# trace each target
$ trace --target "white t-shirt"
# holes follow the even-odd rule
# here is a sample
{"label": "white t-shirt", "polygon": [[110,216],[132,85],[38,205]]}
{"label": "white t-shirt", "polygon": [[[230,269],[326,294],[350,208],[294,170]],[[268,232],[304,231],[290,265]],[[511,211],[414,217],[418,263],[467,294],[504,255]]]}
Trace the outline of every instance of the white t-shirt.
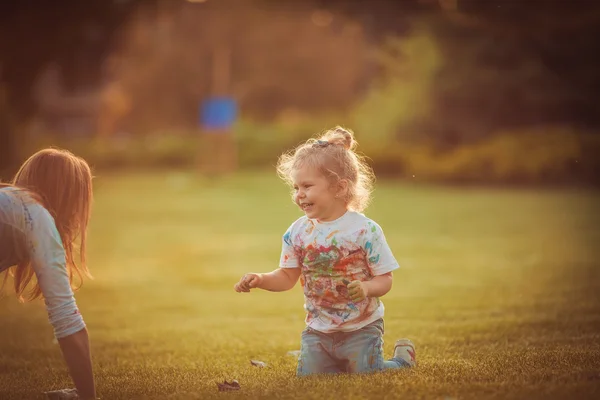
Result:
{"label": "white t-shirt", "polygon": [[391,272],[399,267],[386,241],[381,227],[372,220],[360,213],[348,211],[341,217],[331,222],[321,222],[304,216],[295,221],[284,234],[280,264],[280,268],[301,268],[301,283],[304,290],[307,327],[323,332],[353,331],[361,328],[382,317],[384,313],[383,303],[377,298],[368,298],[359,302],[352,302],[348,295],[347,284],[354,280],[367,281],[376,276]]}
{"label": "white t-shirt", "polygon": [[0,195],[0,257],[0,273],[20,260],[23,252],[27,252],[44,298],[49,320],[54,329],[55,338],[59,339],[75,333],[85,328],[85,324],[77,306],[70,284],[62,241],[53,218],[47,210],[32,199],[26,192],[16,190],[12,188],[0,188]]}

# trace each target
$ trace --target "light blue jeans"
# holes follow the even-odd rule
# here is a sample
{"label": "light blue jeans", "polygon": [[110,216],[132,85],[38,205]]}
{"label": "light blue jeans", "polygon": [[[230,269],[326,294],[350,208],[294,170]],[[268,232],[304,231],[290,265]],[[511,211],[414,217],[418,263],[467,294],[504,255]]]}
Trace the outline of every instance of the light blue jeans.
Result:
{"label": "light blue jeans", "polygon": [[383,351],[383,345],[384,323],[382,318],[356,331],[348,332],[323,333],[307,327],[302,333],[301,348],[297,369],[297,376],[303,376],[315,374],[356,373],[365,373],[391,369],[405,368],[410,366],[406,361],[399,359],[384,360]]}

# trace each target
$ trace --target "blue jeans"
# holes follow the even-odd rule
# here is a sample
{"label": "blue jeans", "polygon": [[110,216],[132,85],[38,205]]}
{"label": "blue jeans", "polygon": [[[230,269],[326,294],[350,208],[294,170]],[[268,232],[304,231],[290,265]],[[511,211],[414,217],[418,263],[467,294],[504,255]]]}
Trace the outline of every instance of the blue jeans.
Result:
{"label": "blue jeans", "polygon": [[409,367],[408,363],[401,359],[384,360],[383,351],[383,345],[384,323],[382,318],[356,331],[348,332],[323,333],[307,327],[302,333],[301,348],[297,369],[297,376],[304,376],[314,374],[341,373],[365,373],[390,369],[395,369]]}

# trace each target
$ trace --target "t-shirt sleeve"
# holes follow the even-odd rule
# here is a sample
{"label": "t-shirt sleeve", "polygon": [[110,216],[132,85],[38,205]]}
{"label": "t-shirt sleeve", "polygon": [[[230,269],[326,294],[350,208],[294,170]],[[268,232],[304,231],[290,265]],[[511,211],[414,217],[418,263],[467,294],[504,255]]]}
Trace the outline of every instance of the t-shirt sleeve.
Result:
{"label": "t-shirt sleeve", "polygon": [[75,333],[85,328],[85,324],[76,304],[73,292],[71,287],[67,270],[65,253],[60,236],[53,219],[47,211],[38,205],[29,208],[31,225],[29,234],[31,250],[31,262],[44,298],[49,320],[54,329],[55,338],[59,339]]}
{"label": "t-shirt sleeve", "polygon": [[366,254],[368,264],[374,275],[382,275],[392,271],[398,269],[399,265],[394,256],[387,242],[383,231],[379,225],[373,221],[368,221],[365,233],[363,237],[363,248]]}
{"label": "t-shirt sleeve", "polygon": [[280,268],[296,268],[300,267],[300,260],[297,253],[296,248],[293,242],[295,229],[297,222],[293,223],[285,233],[282,238],[282,249],[279,264]]}

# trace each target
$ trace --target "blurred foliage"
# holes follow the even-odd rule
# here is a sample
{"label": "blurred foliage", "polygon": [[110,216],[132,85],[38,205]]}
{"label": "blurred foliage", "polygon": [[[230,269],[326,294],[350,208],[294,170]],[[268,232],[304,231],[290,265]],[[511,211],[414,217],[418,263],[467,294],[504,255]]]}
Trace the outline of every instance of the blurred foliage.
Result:
{"label": "blurred foliage", "polygon": [[[440,149],[423,141],[419,142],[395,139],[387,142],[372,140],[363,135],[358,150],[367,157],[378,176],[410,179],[425,182],[504,184],[599,184],[600,161],[597,156],[600,152],[600,135],[576,132],[572,128],[556,126],[521,130],[503,131],[484,139],[450,149]],[[96,170],[170,168],[194,168],[198,165],[203,139],[199,132],[185,131],[123,137],[108,141],[100,140],[93,142],[83,139],[66,139],[61,136],[47,136],[28,141],[24,149],[23,156],[45,146],[52,145],[67,148],[86,158]],[[310,122],[300,125],[287,126],[281,123],[269,125],[245,121],[239,123],[235,132],[238,149],[239,168],[273,168],[279,155],[299,144],[309,136],[332,125],[318,125]]]}
{"label": "blurred foliage", "polygon": [[7,100],[6,91],[4,85],[0,81],[0,180],[5,179],[4,176],[8,175],[16,162],[14,153],[12,150],[14,146],[15,136],[13,131],[14,127],[14,123],[11,110]]}
{"label": "blurred foliage", "polygon": [[484,30],[478,25],[472,26],[446,18],[430,17],[414,23],[410,34],[400,38],[389,38],[376,55],[382,78],[375,83],[367,96],[358,102],[352,124],[359,131],[382,140],[400,139],[426,142],[442,148],[450,148],[470,143],[503,131],[543,125],[563,124],[561,107],[566,95],[560,91],[558,79],[535,54],[528,53],[525,44],[516,42],[514,38],[497,34],[494,30]]}
{"label": "blurred foliage", "polygon": [[[440,51],[433,37],[423,28],[414,30],[412,35],[402,38],[389,38],[376,54],[376,59],[382,71],[382,78],[375,83],[365,99],[358,103],[352,115],[352,125],[357,131],[365,134],[370,138],[382,141],[390,141],[400,129],[408,127],[412,122],[427,119],[434,110],[432,100],[434,79],[438,73],[442,63]],[[401,137],[411,136],[402,132]]]}
{"label": "blurred foliage", "polygon": [[[43,132],[20,136],[20,159],[43,145],[57,145],[69,148],[89,159],[97,168],[197,167],[205,144],[198,130],[198,104],[211,93],[228,92],[239,100],[242,116],[234,128],[240,167],[272,167],[281,153],[328,128],[340,124],[354,130],[363,152],[370,158],[378,174],[432,181],[461,182],[566,183],[598,182],[599,127],[588,118],[599,105],[592,101],[595,78],[591,67],[581,69],[575,59],[566,57],[569,47],[555,43],[556,35],[574,40],[579,20],[590,33],[600,18],[600,11],[591,11],[588,19],[580,19],[581,11],[565,11],[565,19],[539,9],[519,11],[412,13],[403,31],[380,42],[366,21],[299,3],[296,8],[251,6],[249,2],[230,9],[217,2],[207,2],[205,9],[187,5],[155,12],[142,9],[120,33],[114,55],[106,60],[105,74],[121,114],[129,114],[121,121],[109,118],[112,133],[93,140]],[[589,42],[575,41],[584,58]],[[556,69],[559,64],[569,68],[569,75]],[[66,99],[81,105],[81,99],[72,95]],[[213,16],[224,13],[229,17],[218,21]],[[559,63],[550,61],[553,56],[566,58]]]}
{"label": "blurred foliage", "polygon": [[425,181],[456,183],[492,183],[531,184],[599,184],[600,161],[596,156],[600,151],[600,136],[596,134],[574,132],[571,128],[548,127],[528,130],[505,131],[474,143],[462,145],[451,150],[439,150],[434,146],[421,143],[396,141],[371,151],[374,166],[379,175],[393,175]]}
{"label": "blurred foliage", "polygon": [[362,25],[340,16],[334,19],[332,13],[315,11],[308,5],[299,4],[296,8],[273,7],[258,7],[250,2],[238,2],[235,7],[227,7],[216,1],[202,5],[186,4],[172,10],[164,10],[157,23],[153,13],[139,13],[128,28],[121,33],[118,50],[111,65],[111,76],[121,84],[133,104],[129,118],[129,129],[138,132],[174,126],[196,126],[200,100],[212,95],[227,93],[235,97],[246,114],[269,121],[288,110],[301,110],[305,112],[318,112],[323,109],[351,107],[357,91],[365,79],[366,62],[368,50]]}
{"label": "blurred foliage", "polygon": [[[506,50],[500,42],[495,50],[485,46],[487,42],[478,36],[464,41],[462,47],[444,36],[444,26],[430,21],[422,24],[415,24],[411,33],[401,38],[389,38],[374,56],[381,73],[364,98],[345,111],[316,114],[293,109],[280,112],[267,122],[262,117],[254,118],[245,112],[233,130],[237,144],[238,164],[241,168],[258,167],[273,168],[279,155],[318,133],[338,124],[345,125],[356,132],[360,151],[368,156],[377,174],[426,181],[461,183],[513,183],[528,184],[551,183],[598,183],[600,136],[595,132],[556,122],[545,114],[560,103],[544,87],[554,79],[541,63],[523,53],[520,61],[509,70],[503,70],[498,59],[481,69],[481,60],[497,58]],[[42,135],[27,141],[24,156],[40,147],[51,144],[69,148],[86,158],[98,169],[116,168],[197,167],[201,161],[203,138],[198,129],[151,129],[146,133],[100,137],[90,143],[89,138],[66,138],[62,135],[46,136]],[[501,107],[510,107],[511,100],[524,110],[510,121],[496,121],[496,113],[508,113]],[[535,115],[532,110],[547,110]]]}

